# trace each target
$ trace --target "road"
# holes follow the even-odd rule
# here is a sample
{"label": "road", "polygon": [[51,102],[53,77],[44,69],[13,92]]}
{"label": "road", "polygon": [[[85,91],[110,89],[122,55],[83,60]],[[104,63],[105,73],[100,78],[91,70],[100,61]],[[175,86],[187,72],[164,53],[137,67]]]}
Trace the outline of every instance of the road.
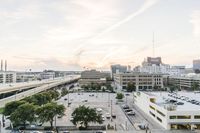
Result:
{"label": "road", "polygon": [[65,83],[76,79],[78,78],[77,76],[71,77],[72,76],[64,78],[58,80],[57,78],[54,82],[52,82],[48,83],[48,82],[43,85],[40,86],[26,91],[16,94],[6,98],[0,100],[0,108],[5,106],[5,104],[12,101],[24,99],[22,98],[27,97],[35,94],[46,90],[50,88],[52,88]]}

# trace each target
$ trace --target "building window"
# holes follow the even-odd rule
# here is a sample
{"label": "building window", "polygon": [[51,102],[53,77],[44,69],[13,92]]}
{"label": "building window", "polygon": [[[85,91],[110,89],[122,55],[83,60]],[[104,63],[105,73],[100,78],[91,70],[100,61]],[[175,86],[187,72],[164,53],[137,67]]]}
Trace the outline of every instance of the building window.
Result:
{"label": "building window", "polygon": [[157,111],[161,116],[165,117],[165,113],[164,115],[161,111],[157,110]]}
{"label": "building window", "polygon": [[176,116],[170,116],[170,119],[176,119]]}
{"label": "building window", "polygon": [[154,118],[155,116],[155,114],[150,111],[149,112]]}
{"label": "building window", "polygon": [[149,107],[154,110],[156,109],[154,107],[150,105]]}
{"label": "building window", "polygon": [[196,115],[195,114],[194,119],[200,119],[200,115]]}
{"label": "building window", "polygon": [[170,116],[170,119],[191,119],[191,116],[190,115],[186,116],[182,115],[183,116]]}
{"label": "building window", "polygon": [[155,98],[150,98],[150,102],[155,103],[156,99],[155,101]]}
{"label": "building window", "polygon": [[158,117],[157,116],[157,120],[161,122],[162,124],[162,120]]}
{"label": "building window", "polygon": [[191,116],[177,116],[177,119],[191,119]]}

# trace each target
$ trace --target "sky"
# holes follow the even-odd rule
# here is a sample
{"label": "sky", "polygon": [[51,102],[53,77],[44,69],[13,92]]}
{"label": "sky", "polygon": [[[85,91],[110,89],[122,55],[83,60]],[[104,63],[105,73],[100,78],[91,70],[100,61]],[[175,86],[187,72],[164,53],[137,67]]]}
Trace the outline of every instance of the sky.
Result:
{"label": "sky", "polygon": [[[118,64],[135,66],[140,65],[143,60],[148,56],[161,56],[164,63],[174,65],[185,65],[191,68],[193,59],[200,59],[200,0],[16,0],[0,0],[0,48],[1,54],[0,59],[8,60],[8,70],[27,71],[31,69],[34,71],[40,71],[45,69],[64,70],[82,70],[87,69],[109,70],[111,64]],[[154,34],[154,43],[155,51],[153,55],[153,32]]]}

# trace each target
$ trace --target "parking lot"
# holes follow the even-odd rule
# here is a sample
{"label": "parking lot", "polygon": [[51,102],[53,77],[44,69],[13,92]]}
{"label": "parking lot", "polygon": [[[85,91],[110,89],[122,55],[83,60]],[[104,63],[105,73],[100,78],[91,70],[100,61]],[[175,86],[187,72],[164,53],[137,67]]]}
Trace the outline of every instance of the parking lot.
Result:
{"label": "parking lot", "polygon": [[[66,114],[63,118],[57,119],[56,125],[59,126],[73,126],[72,122],[70,121],[71,117],[71,115],[74,109],[81,105],[89,106],[93,108],[100,109],[105,120],[102,125],[106,125],[109,124],[114,127],[116,127],[117,130],[135,130],[135,129],[129,121],[122,110],[120,106],[116,104],[116,98],[115,100],[116,94],[110,93],[84,93],[80,92],[82,93],[70,93],[69,96],[67,95],[59,100],[58,103],[61,104],[65,105],[67,109],[66,110],[65,114]],[[114,119],[107,119],[106,116],[108,116],[112,114],[116,116],[116,118]],[[71,104],[68,108],[68,99]],[[89,125],[96,125],[93,123]],[[112,112],[111,114],[111,110],[112,108]]]}

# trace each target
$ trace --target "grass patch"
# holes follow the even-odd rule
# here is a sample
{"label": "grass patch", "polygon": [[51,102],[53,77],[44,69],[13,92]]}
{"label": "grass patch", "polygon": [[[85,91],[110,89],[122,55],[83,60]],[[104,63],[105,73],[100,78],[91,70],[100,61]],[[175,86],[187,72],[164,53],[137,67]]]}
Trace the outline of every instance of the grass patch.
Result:
{"label": "grass patch", "polygon": [[5,108],[0,108],[0,114],[2,114],[4,109]]}

